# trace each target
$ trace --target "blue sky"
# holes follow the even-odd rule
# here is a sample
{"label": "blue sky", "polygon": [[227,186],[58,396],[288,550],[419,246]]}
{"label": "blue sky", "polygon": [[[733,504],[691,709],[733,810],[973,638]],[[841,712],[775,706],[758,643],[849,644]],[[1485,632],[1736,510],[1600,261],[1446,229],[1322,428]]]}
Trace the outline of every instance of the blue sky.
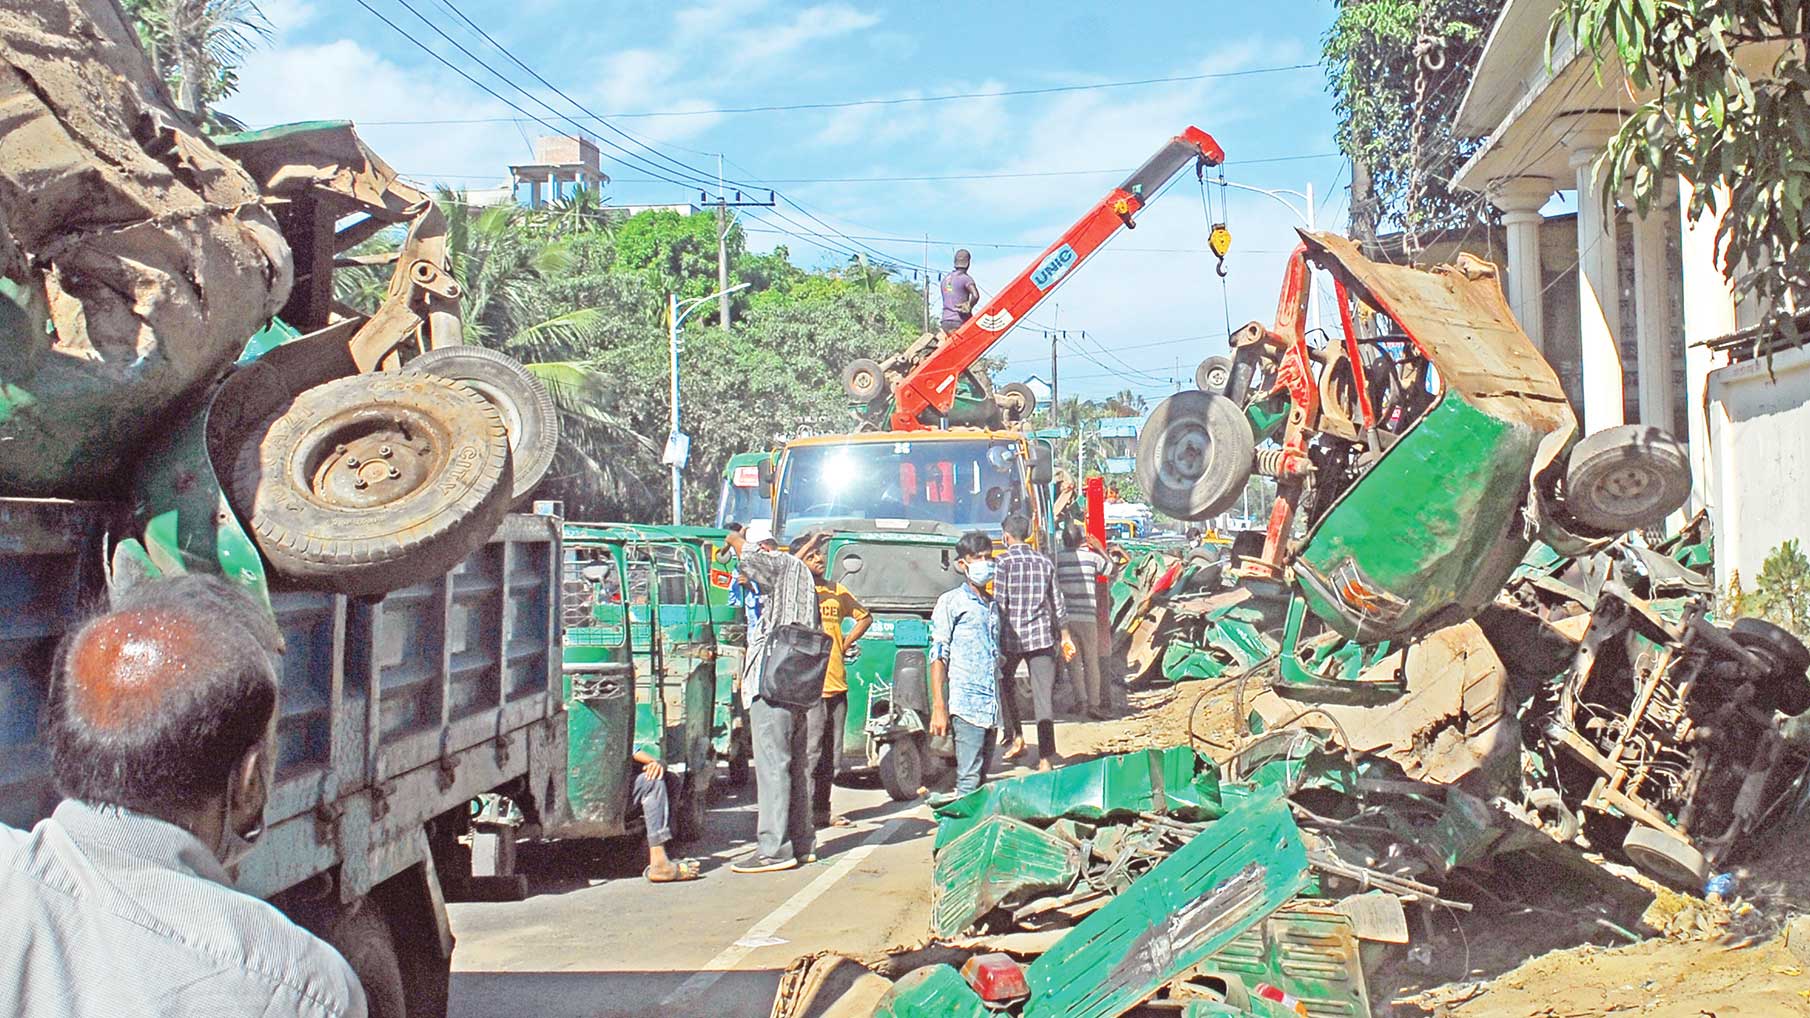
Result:
{"label": "blue sky", "polygon": [[[1228,153],[1227,178],[1256,188],[1314,189],[1320,227],[1343,228],[1349,170],[1335,152],[1330,101],[1317,65],[1318,52],[1332,9],[1328,0],[1286,0],[1246,6],[1221,3],[926,5],[854,0],[807,4],[730,0],[661,6],[557,0],[363,0],[497,93],[565,131],[573,126],[502,83],[415,18],[415,10],[496,69],[572,118],[599,115],[641,141],[581,122],[648,163],[605,160],[612,200],[635,203],[696,200],[696,187],[656,179],[648,164],[681,181],[690,169],[712,175],[721,152],[730,178],[773,187],[822,221],[904,265],[924,265],[944,270],[956,245],[970,247],[983,291],[1000,286],[1170,136],[1192,123],[1214,135]],[[1235,238],[1225,285],[1214,273],[1199,188],[1189,176],[1142,214],[1137,231],[1122,234],[1032,316],[1034,322],[1072,331],[1061,365],[1065,392],[1096,396],[1124,388],[1159,397],[1205,355],[1223,351],[1226,325],[1271,318],[1296,215],[1266,195],[1231,191],[1225,217]],[[465,80],[353,0],[263,0],[276,35],[242,72],[242,91],[222,108],[252,125],[320,118],[352,118],[375,150],[412,179],[476,188],[506,181],[508,164],[529,160],[529,138],[548,131]],[[743,218],[755,248],[782,244],[807,268],[845,259],[852,242],[798,236],[825,229],[793,205]],[[739,113],[701,111],[1054,88],[1157,78],[1193,80],[944,101]],[[1033,327],[1020,327],[996,349],[1011,361],[1006,377],[1048,372],[1049,342]],[[448,2],[584,109],[553,94],[459,20]],[[962,180],[849,180],[933,176]]]}

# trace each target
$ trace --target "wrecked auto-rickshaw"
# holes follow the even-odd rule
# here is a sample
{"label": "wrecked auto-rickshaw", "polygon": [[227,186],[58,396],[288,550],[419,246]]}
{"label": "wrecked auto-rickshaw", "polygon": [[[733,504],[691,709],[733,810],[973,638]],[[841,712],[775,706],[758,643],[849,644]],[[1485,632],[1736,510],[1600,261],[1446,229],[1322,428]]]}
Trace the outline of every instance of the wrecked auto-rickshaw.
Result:
{"label": "wrecked auto-rickshaw", "polygon": [[[129,500],[135,509],[135,538],[117,542],[113,566],[130,574],[216,571],[263,595],[271,578],[299,587],[368,596],[438,576],[486,542],[503,516],[538,480],[553,456],[558,425],[548,393],[520,365],[499,353],[460,345],[459,292],[448,262],[446,222],[430,197],[406,185],[340,121],[208,137],[176,110],[137,47],[95,47],[89,34],[33,31],[25,20],[17,36],[0,30],[0,77],[15,100],[0,169],[0,494]],[[351,249],[385,232],[403,234],[382,306],[368,316],[340,302],[334,288],[335,267],[386,261]],[[117,23],[118,11],[71,3],[60,24]],[[82,78],[99,68],[115,86],[96,92]]]}
{"label": "wrecked auto-rickshaw", "polygon": [[[1492,266],[1469,256],[1431,271],[1370,262],[1348,239],[1306,232],[1288,267],[1274,327],[1251,323],[1233,336],[1230,364],[1210,376],[1224,381],[1223,390],[1179,392],[1158,405],[1139,437],[1137,476],[1154,504],[1174,516],[1203,520],[1231,506],[1253,473],[1274,477],[1279,488],[1260,553],[1240,557],[1238,577],[1284,583],[1288,604],[1279,659],[1282,682],[1337,698],[1395,695],[1399,682],[1368,690],[1361,679],[1394,641],[1411,640],[1475,615],[1493,600],[1536,536],[1560,546],[1580,547],[1662,521],[1689,493],[1689,469],[1681,446],[1657,428],[1624,425],[1572,442],[1577,425],[1553,371],[1515,323]],[[1343,325],[1343,341],[1310,347],[1304,323],[1310,262],[1333,276]],[[1355,324],[1356,301],[1399,330],[1363,336]]]}

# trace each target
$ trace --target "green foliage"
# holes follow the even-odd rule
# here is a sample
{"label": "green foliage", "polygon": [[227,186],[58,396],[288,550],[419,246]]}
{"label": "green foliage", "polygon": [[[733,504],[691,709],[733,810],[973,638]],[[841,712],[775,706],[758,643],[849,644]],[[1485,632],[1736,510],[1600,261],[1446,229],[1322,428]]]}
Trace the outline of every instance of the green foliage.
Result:
{"label": "green foliage", "polygon": [[1740,614],[1760,617],[1791,630],[1801,636],[1810,635],[1810,561],[1801,550],[1799,541],[1792,539],[1775,548],[1764,561],[1753,591],[1741,597],[1739,606]]}
{"label": "green foliage", "polygon": [[251,50],[270,36],[270,25],[254,0],[122,0],[122,8],[152,63],[153,69],[177,98],[179,106],[193,113],[204,114],[208,106],[236,92],[238,85],[237,70]]}
{"label": "green foliage", "polygon": [[[1449,182],[1479,143],[1454,136],[1451,124],[1492,22],[1503,7],[1504,0],[1342,0],[1323,44],[1323,60],[1338,122],[1336,138],[1342,152],[1369,171],[1374,207],[1353,209],[1354,222],[1364,218],[1372,227],[1381,219],[1420,233],[1474,223],[1486,210],[1474,195],[1453,190]],[[1416,124],[1419,123],[1420,187],[1416,195],[1413,177]],[[1416,89],[1423,72],[1424,88]]]}
{"label": "green foliage", "polygon": [[1637,91],[1655,95],[1631,113],[1597,164],[1610,197],[1629,187],[1642,215],[1656,201],[1665,180],[1679,174],[1694,184],[1687,216],[1717,210],[1717,189],[1727,189],[1719,237],[1723,273],[1740,292],[1759,297],[1773,323],[1787,327],[1793,302],[1799,310],[1810,293],[1810,90],[1805,48],[1810,36],[1810,2],[1787,0],[1564,0],[1554,17],[1553,35],[1568,31],[1595,61],[1599,76],[1607,65],[1619,68]]}

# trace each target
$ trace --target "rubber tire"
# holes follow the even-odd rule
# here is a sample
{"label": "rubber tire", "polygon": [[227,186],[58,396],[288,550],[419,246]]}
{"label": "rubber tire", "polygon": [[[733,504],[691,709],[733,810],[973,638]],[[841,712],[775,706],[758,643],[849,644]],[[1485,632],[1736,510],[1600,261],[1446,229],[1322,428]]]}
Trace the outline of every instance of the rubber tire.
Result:
{"label": "rubber tire", "polygon": [[529,495],[553,464],[561,433],[560,419],[552,395],[544,384],[515,359],[492,349],[473,346],[454,346],[433,350],[416,357],[403,367],[405,372],[430,374],[464,384],[497,408],[503,417],[509,443],[513,478],[511,503],[518,504]]}
{"label": "rubber tire", "polygon": [[1709,865],[1696,849],[1674,834],[1636,823],[1623,839],[1622,851],[1640,869],[1658,880],[1698,894],[1709,876]]}
{"label": "rubber tire", "polygon": [[[1137,442],[1135,478],[1153,506],[1172,517],[1190,520],[1207,519],[1225,510],[1238,500],[1253,469],[1254,439],[1248,422],[1238,405],[1221,394],[1185,390],[1166,398],[1154,409],[1140,431]],[[1165,462],[1177,456],[1199,459],[1197,466]]]}
{"label": "rubber tire", "polygon": [[378,906],[366,899],[356,910],[335,917],[321,936],[343,956],[365,990],[369,1018],[408,1018],[407,995],[393,935]]}
{"label": "rubber tire", "polygon": [[862,404],[871,403],[884,394],[887,384],[883,369],[877,361],[867,358],[859,358],[849,363],[842,371],[841,382],[849,398]]}
{"label": "rubber tire", "polygon": [[1204,392],[1223,394],[1230,382],[1232,361],[1229,357],[1215,355],[1205,358],[1197,365],[1195,377],[1197,388]]}
{"label": "rubber tire", "polygon": [[892,800],[901,802],[915,800],[924,784],[923,748],[918,742],[917,735],[913,733],[904,735],[882,745],[876,766],[881,783]]}
{"label": "rubber tire", "polygon": [[[1690,494],[1691,478],[1688,456],[1683,446],[1662,429],[1643,425],[1621,425],[1589,435],[1574,447],[1567,462],[1564,487],[1565,503],[1571,515],[1585,526],[1616,534],[1657,525],[1682,506]],[[1612,483],[1626,489],[1619,491],[1608,488]]]}
{"label": "rubber tire", "polygon": [[1006,421],[1014,423],[1028,420],[1035,411],[1037,403],[1035,391],[1026,383],[1014,382],[1002,386],[997,390],[996,397]]}
{"label": "rubber tire", "polygon": [[1810,649],[1787,630],[1758,618],[1735,619],[1729,636],[1745,648],[1765,658],[1773,667],[1766,678],[1773,680],[1765,687],[1775,697],[1769,707],[1794,715],[1810,710],[1810,660]]}
{"label": "rubber tire", "polygon": [[730,786],[739,788],[745,786],[749,779],[751,771],[749,756],[737,750],[728,757],[727,766],[727,781]]}
{"label": "rubber tire", "polygon": [[683,788],[681,801],[674,803],[672,819],[674,839],[680,843],[689,843],[702,836],[707,822],[708,806],[708,787],[698,787],[698,783],[688,780],[682,783]]}
{"label": "rubber tire", "polygon": [[[242,445],[230,487],[232,502],[272,569],[300,586],[354,596],[371,596],[438,578],[486,542],[509,510],[512,478],[507,436],[500,412],[461,384],[434,376],[385,372],[344,377],[305,390]],[[432,420],[453,439],[438,471],[424,483],[391,504],[362,509],[338,508],[319,503],[310,493],[298,460],[330,442],[333,426],[380,419],[384,406],[403,408]],[[449,465],[465,461],[464,476],[452,476]]]}

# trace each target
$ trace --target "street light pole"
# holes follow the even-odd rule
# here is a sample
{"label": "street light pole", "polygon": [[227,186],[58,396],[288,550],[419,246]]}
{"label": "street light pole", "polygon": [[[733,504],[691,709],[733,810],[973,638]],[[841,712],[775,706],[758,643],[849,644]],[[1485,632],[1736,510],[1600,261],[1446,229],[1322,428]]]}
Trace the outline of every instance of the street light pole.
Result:
{"label": "street light pole", "polygon": [[683,322],[696,309],[720,297],[726,300],[728,294],[746,288],[749,284],[743,283],[703,297],[680,301],[673,292],[668,295],[670,398],[670,430],[666,452],[671,474],[671,507],[673,525],[680,525],[682,521],[682,461],[681,448],[680,351],[679,336]]}
{"label": "street light pole", "polygon": [[[1267,196],[1287,208],[1299,219],[1310,233],[1316,231],[1313,187],[1311,181],[1307,183],[1305,192],[1284,188],[1266,189],[1231,181],[1217,181],[1222,186]],[[1320,305],[1316,298],[1310,301],[1310,328],[1322,329]],[[1304,211],[1285,199],[1283,194],[1301,198],[1305,205]]]}

